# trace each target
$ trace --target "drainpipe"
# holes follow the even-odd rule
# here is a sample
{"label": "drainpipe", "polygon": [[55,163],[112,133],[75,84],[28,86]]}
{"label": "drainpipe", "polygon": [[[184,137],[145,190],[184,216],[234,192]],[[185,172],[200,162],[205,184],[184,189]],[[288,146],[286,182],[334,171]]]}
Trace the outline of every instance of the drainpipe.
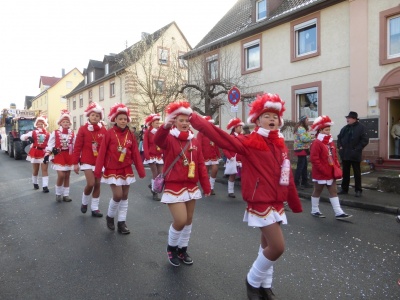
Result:
{"label": "drainpipe", "polygon": [[119,102],[122,103],[122,80],[120,75],[117,75],[117,72],[114,72],[114,76],[119,78],[120,82],[120,97]]}

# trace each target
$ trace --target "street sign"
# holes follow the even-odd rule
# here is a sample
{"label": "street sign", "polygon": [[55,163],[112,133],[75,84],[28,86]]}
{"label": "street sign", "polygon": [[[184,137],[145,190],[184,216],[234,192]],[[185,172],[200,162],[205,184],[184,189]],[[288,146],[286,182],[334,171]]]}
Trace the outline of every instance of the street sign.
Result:
{"label": "street sign", "polygon": [[228,93],[228,101],[233,105],[237,105],[239,103],[241,95],[239,89],[235,86],[231,88]]}

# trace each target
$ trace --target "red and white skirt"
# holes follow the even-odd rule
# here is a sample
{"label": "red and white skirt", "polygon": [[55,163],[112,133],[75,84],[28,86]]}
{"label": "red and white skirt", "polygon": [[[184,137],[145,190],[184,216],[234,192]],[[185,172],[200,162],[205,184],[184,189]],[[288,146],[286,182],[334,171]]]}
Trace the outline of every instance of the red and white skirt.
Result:
{"label": "red and white skirt", "polygon": [[136,182],[135,176],[134,176],[132,167],[133,166],[129,165],[125,167],[120,169],[110,169],[106,168],[103,173],[101,180],[102,183],[110,184],[114,184],[118,186],[126,185],[130,185],[132,183]]}
{"label": "red and white skirt", "polygon": [[74,167],[72,163],[72,157],[69,153],[69,151],[62,151],[55,155],[52,161],[52,169],[59,171],[70,171],[74,169]]}
{"label": "red and white skirt", "polygon": [[202,198],[202,195],[200,190],[197,185],[183,186],[181,184],[179,185],[172,183],[166,183],[165,186],[163,194],[161,200],[162,203],[170,204],[173,203],[185,202]]}
{"label": "red and white skirt", "polygon": [[31,162],[32,163],[43,163],[43,160],[45,153],[44,149],[37,149],[36,147],[32,146],[27,156],[26,160]]}
{"label": "red and white skirt", "polygon": [[255,227],[265,227],[272,224],[276,223],[287,224],[287,220],[285,212],[283,207],[279,212],[273,206],[269,206],[265,211],[261,212],[255,211],[248,207],[247,208],[245,212],[243,221],[248,223],[248,226]]}
{"label": "red and white skirt", "polygon": [[215,165],[219,164],[219,159],[205,159],[205,165],[209,166],[210,165]]}

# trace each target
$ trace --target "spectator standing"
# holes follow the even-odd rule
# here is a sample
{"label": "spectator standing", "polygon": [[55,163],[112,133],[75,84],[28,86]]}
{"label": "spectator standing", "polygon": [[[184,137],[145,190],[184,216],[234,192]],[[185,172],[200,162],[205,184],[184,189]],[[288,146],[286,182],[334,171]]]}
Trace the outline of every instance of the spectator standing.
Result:
{"label": "spectator standing", "polygon": [[395,154],[396,158],[400,158],[400,146],[399,148],[400,142],[400,118],[399,116],[398,122],[392,126],[391,130],[391,134],[394,140],[395,150]]}
{"label": "spectator standing", "polygon": [[311,213],[314,217],[325,218],[325,216],[320,212],[319,207],[320,196],[324,187],[326,186],[330,195],[329,198],[337,220],[348,218],[352,216],[343,212],[340,205],[339,199],[337,195],[337,188],[336,181],[334,177],[334,166],[340,169],[340,164],[337,158],[337,153],[330,131],[333,123],[328,116],[323,115],[316,118],[311,128],[314,131],[316,131],[316,137],[311,146],[311,151],[310,158],[312,165],[312,178],[314,182],[314,190],[311,199],[312,208]]}
{"label": "spectator standing", "polygon": [[357,112],[351,111],[345,117],[347,121],[347,125],[344,126],[339,133],[337,143],[340,157],[342,161],[343,175],[343,179],[341,185],[341,191],[339,191],[338,195],[348,194],[350,179],[350,169],[353,168],[355,184],[355,197],[362,197],[361,167],[362,151],[369,143],[369,138],[365,126],[359,122],[358,116]]}
{"label": "spectator standing", "polygon": [[[197,138],[199,142],[200,147],[204,157],[205,164],[209,173],[209,179],[211,187],[211,195],[215,195],[214,187],[218,170],[220,155],[219,149],[212,140],[201,132],[197,133]],[[214,120],[209,116],[202,117],[210,123],[214,123]]]}
{"label": "spectator standing", "polygon": [[308,164],[307,157],[310,153],[309,150],[312,139],[312,137],[308,130],[308,116],[302,116],[299,121],[294,128],[294,154],[298,157],[297,163],[297,167],[295,173],[294,181],[297,188],[310,188],[313,186],[308,183]]}

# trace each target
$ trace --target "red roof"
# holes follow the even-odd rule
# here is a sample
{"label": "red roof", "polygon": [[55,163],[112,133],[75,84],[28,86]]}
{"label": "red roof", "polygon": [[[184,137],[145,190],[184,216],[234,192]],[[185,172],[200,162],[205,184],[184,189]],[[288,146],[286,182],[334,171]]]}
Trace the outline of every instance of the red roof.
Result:
{"label": "red roof", "polygon": [[61,78],[52,77],[42,76],[40,78],[39,87],[40,89],[40,83],[44,84],[43,85],[51,87],[52,86],[58,82]]}

